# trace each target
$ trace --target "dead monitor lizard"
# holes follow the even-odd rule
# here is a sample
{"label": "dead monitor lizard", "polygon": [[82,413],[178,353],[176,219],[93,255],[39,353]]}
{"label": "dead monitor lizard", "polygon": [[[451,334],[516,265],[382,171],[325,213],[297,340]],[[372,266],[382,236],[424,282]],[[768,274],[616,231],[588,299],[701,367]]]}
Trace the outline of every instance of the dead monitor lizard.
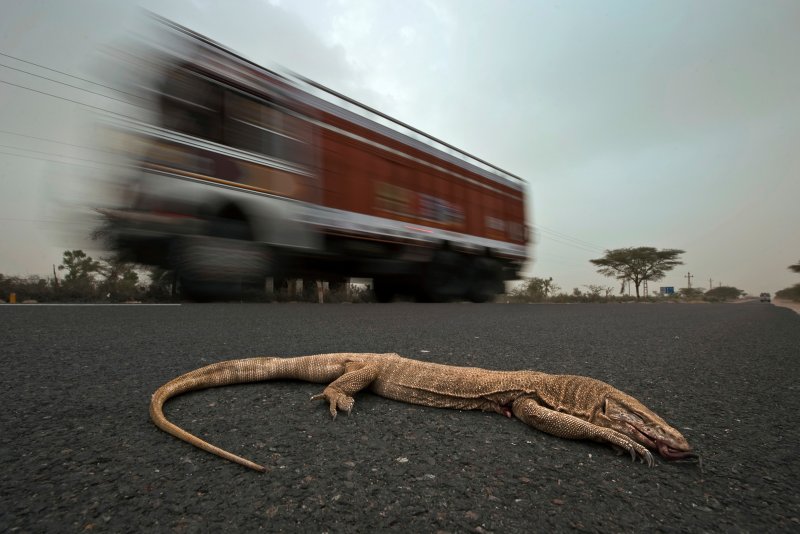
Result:
{"label": "dead monitor lizard", "polygon": [[688,443],[681,433],[634,398],[601,381],[584,376],[552,375],[534,371],[497,371],[471,367],[458,367],[408,359],[395,354],[336,353],[288,358],[259,357],[215,363],[177,377],[159,388],[152,397],[149,411],[153,422],[162,430],[199,448],[252,469],[265,471],[264,467],[208,443],[168,421],[163,414],[163,405],[170,398],[189,391],[227,385],[276,379],[291,379],[328,384],[322,393],[311,398],[329,401],[330,414],[335,417],[338,409],[348,413],[353,409],[355,393],[366,388],[385,398],[433,407],[493,411],[510,417],[514,416],[536,429],[562,438],[591,440],[610,443],[652,466],[654,462],[650,448],[669,461],[694,456]]}

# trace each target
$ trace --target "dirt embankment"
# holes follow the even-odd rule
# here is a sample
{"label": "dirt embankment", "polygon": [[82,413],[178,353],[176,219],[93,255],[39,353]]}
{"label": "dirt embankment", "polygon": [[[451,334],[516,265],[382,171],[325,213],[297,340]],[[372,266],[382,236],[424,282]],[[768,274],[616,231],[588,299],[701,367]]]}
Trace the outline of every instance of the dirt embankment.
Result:
{"label": "dirt embankment", "polygon": [[774,305],[784,307],[791,309],[800,315],[800,302],[782,299],[773,299],[772,302]]}

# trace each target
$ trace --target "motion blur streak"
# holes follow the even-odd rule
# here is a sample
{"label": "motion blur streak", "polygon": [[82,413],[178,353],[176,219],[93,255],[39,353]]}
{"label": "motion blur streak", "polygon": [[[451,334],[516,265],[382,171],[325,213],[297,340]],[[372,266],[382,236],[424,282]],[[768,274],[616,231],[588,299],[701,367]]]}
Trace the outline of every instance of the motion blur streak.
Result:
{"label": "motion blur streak", "polygon": [[307,277],[341,282],[348,277],[372,277],[378,301],[389,301],[398,293],[433,302],[463,297],[479,303],[504,290],[504,281],[516,278],[526,258],[525,194],[522,179],[303,77],[262,68],[221,45],[170,21],[154,17],[158,38],[114,53],[120,72],[127,72],[126,92],[149,104],[148,111],[136,119],[104,118],[108,148],[115,152],[124,171],[117,204],[97,208],[104,217],[109,246],[130,260],[176,270],[183,295],[201,299],[233,296],[245,289],[263,289],[266,277]]}

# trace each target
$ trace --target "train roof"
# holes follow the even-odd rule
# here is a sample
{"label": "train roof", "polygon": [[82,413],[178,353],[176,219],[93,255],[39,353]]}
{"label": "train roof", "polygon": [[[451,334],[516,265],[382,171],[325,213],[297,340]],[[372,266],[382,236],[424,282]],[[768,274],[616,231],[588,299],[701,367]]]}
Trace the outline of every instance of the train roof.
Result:
{"label": "train roof", "polygon": [[[369,106],[298,74],[290,71],[282,72],[264,67],[222,44],[161,16],[150,13],[151,17],[168,28],[181,39],[187,40],[189,45],[198,47],[211,57],[222,54],[234,63],[246,68],[245,72],[223,74],[233,77],[249,74],[251,84],[258,88],[257,78],[265,77],[294,89],[290,95],[311,106],[403,143],[470,170],[493,181],[498,182],[517,190],[522,190],[524,185],[523,179],[488,162]],[[174,46],[166,50],[169,55],[181,55]],[[222,64],[204,66],[222,70]],[[196,57],[188,59],[196,61]]]}

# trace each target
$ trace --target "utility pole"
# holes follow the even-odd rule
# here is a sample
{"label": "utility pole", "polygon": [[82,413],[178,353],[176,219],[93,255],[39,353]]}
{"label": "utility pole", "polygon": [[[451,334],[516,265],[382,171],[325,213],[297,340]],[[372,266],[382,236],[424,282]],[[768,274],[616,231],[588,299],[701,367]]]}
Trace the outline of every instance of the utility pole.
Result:
{"label": "utility pole", "polygon": [[709,278],[709,290],[711,290],[713,286],[712,287],[712,282],[713,282],[711,278]]}
{"label": "utility pole", "polygon": [[691,279],[693,276],[690,272],[685,275],[685,278],[687,278],[688,285],[688,289],[691,289]]}

